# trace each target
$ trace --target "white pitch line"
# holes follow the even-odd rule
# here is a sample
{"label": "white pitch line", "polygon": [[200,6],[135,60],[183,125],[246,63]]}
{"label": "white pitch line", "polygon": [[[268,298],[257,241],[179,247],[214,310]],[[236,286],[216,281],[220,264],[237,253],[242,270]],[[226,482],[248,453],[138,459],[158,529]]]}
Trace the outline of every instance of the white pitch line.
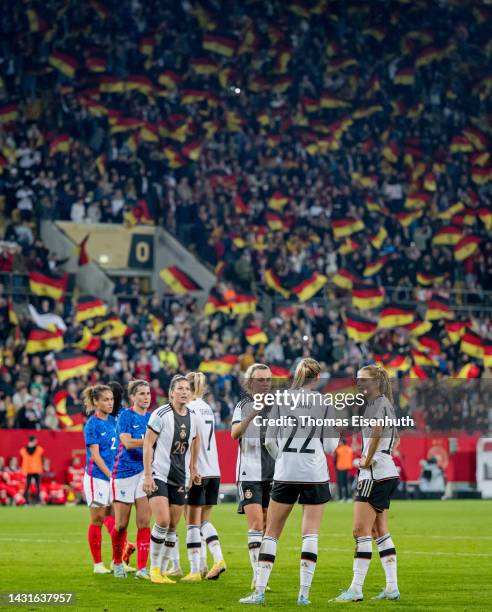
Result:
{"label": "white pitch line", "polygon": [[[479,557],[492,557],[491,553],[454,552],[434,551],[420,551],[404,550],[398,549],[398,555],[427,555],[450,556]],[[85,543],[85,540],[38,539],[24,538],[4,537],[0,536],[0,541],[23,543],[52,543],[75,544]],[[351,548],[322,547],[318,550],[325,552],[334,552],[351,553]],[[245,546],[228,546],[225,542],[222,546],[226,549],[241,550],[245,550]],[[281,549],[285,550],[300,551],[300,548],[291,546],[284,547],[280,546]]]}

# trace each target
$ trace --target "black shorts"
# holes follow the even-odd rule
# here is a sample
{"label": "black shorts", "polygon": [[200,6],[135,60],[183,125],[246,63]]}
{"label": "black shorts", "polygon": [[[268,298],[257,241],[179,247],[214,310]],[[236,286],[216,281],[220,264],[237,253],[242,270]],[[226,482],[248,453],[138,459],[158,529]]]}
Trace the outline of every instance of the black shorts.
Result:
{"label": "black shorts", "polygon": [[272,485],[272,481],[244,481],[237,484],[238,488],[239,502],[237,513],[244,514],[244,506],[251,504],[260,504],[264,509],[268,508]]}
{"label": "black shorts", "polygon": [[357,502],[368,502],[379,514],[390,507],[390,500],[397,488],[399,483],[399,478],[390,478],[388,479],[378,481],[369,479],[365,480],[359,480],[357,484],[356,493],[354,500]]}
{"label": "black shorts", "polygon": [[324,483],[301,483],[279,482],[274,481],[271,496],[272,500],[279,503],[290,504],[294,504],[297,500],[300,504],[315,505],[323,504],[332,499],[328,482]]}
{"label": "black shorts", "polygon": [[187,504],[192,506],[217,505],[220,483],[220,477],[213,477],[209,478],[202,478],[202,483],[198,485],[193,484],[188,492],[187,500]]}
{"label": "black shorts", "polygon": [[155,484],[157,485],[157,489],[152,494],[148,495],[149,499],[156,497],[167,497],[170,505],[177,505],[181,506],[186,504],[186,490],[184,486],[180,486],[169,484],[157,479],[154,479]]}

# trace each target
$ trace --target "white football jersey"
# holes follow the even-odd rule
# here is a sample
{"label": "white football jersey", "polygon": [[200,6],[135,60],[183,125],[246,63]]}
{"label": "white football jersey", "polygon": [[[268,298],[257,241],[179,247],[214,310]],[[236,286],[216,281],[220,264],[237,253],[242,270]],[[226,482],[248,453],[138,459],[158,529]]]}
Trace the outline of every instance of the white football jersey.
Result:
{"label": "white football jersey", "polygon": [[[328,419],[335,418],[331,407],[323,404],[323,396],[319,393],[302,389],[291,391],[285,401],[280,405],[274,406],[268,416],[276,422],[269,425],[266,436],[266,447],[275,459],[274,482],[314,483],[325,483],[329,481],[329,476],[326,453],[332,453],[338,445],[338,434],[333,426],[327,424]],[[306,399],[302,404],[293,402],[293,397],[304,395]]]}
{"label": "white football jersey", "polygon": [[175,486],[189,486],[190,474],[191,445],[197,434],[197,416],[187,408],[186,414],[182,416],[177,414],[170,405],[166,404],[158,408],[151,413],[147,427],[158,435],[154,450],[154,455],[152,465],[152,473],[154,478]]}
{"label": "white football jersey", "polygon": [[212,409],[203,399],[198,398],[189,402],[188,407],[196,415],[197,429],[200,439],[200,450],[197,462],[197,471],[203,478],[220,477],[220,471],[215,433],[215,416]]}
{"label": "white football jersey", "polygon": [[[265,446],[265,439],[266,427],[256,427],[253,422],[250,422],[247,429],[239,440],[238,456],[236,466],[236,482],[247,482],[270,481],[273,479],[274,467],[274,461],[268,452]],[[234,410],[232,420],[232,424],[239,423],[247,417],[254,410],[253,405],[253,401],[251,397],[247,396],[239,401]]]}
{"label": "white football jersey", "polygon": [[[368,468],[362,468],[359,472],[358,480],[381,480],[398,477],[399,473],[392,458],[391,451],[396,439],[396,427],[393,425],[384,427],[374,456],[372,465]],[[392,419],[396,418],[394,408],[386,396],[382,395],[371,402],[367,402],[364,414],[364,418],[385,418],[386,416]],[[363,447],[362,454],[367,455],[371,439],[372,427],[362,427],[362,433]]]}

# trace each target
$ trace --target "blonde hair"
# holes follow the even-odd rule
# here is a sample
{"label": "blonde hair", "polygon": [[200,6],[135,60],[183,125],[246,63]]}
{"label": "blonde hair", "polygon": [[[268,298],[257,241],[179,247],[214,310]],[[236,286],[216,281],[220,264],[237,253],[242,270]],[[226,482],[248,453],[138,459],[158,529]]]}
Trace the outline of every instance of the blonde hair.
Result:
{"label": "blonde hair", "polygon": [[108,385],[100,384],[99,384],[85,388],[82,394],[83,403],[86,409],[86,413],[90,414],[96,410],[96,402],[102,397],[103,393],[108,392],[113,393],[112,389]]}
{"label": "blonde hair", "polygon": [[129,397],[135,395],[138,390],[140,386],[144,385],[150,388],[150,386],[149,382],[143,379],[138,379],[136,380],[130,381],[127,386],[127,392]]}
{"label": "blonde hair", "polygon": [[292,388],[299,388],[310,382],[315,380],[319,375],[321,371],[321,366],[315,359],[309,358],[303,358],[298,364],[296,368],[292,384]]}
{"label": "blonde hair", "polygon": [[190,383],[191,390],[194,396],[200,398],[204,395],[206,382],[206,378],[203,372],[190,372],[185,376],[186,380]]}
{"label": "blonde hair", "polygon": [[244,374],[244,379],[243,386],[245,390],[250,391],[252,382],[253,374],[258,370],[270,370],[269,366],[265,364],[257,362],[249,366]]}
{"label": "blonde hair", "polygon": [[373,379],[377,379],[380,393],[383,395],[393,404],[394,403],[391,382],[387,372],[383,367],[375,365],[368,365],[361,368],[362,371],[368,371]]}

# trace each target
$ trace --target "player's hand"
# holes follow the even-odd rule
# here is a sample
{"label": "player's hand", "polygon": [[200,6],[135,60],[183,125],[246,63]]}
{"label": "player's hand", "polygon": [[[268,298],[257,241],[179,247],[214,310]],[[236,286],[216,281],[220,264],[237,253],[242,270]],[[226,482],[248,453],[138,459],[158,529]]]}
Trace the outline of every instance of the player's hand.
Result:
{"label": "player's hand", "polygon": [[371,459],[369,462],[365,456],[362,456],[360,460],[359,467],[362,468],[368,468],[372,465],[373,461]]}
{"label": "player's hand", "polygon": [[202,481],[202,479],[201,475],[196,472],[192,472],[191,477],[192,483],[198,486],[201,485]]}
{"label": "player's hand", "polygon": [[157,486],[152,476],[148,475],[149,476],[144,476],[143,489],[147,496],[148,495],[152,494],[156,489],[157,491]]}

